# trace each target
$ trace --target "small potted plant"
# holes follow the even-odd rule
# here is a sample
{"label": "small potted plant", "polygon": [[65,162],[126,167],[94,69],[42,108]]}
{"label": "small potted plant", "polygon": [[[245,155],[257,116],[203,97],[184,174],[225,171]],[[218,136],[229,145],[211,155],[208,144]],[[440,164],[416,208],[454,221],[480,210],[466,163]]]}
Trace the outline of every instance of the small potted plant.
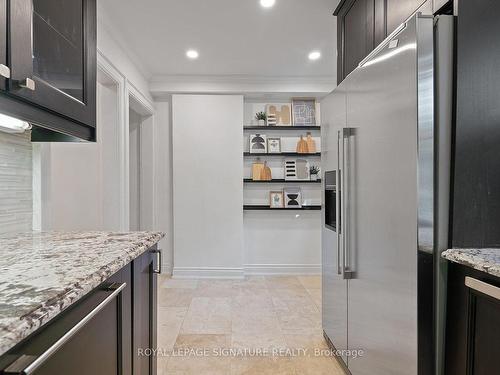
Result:
{"label": "small potted plant", "polygon": [[320,168],[317,166],[314,165],[310,167],[310,180],[313,181],[317,181],[318,179],[318,175],[320,171]]}
{"label": "small potted plant", "polygon": [[255,117],[257,121],[259,126],[265,126],[267,118],[267,116],[265,112],[261,111],[256,113]]}

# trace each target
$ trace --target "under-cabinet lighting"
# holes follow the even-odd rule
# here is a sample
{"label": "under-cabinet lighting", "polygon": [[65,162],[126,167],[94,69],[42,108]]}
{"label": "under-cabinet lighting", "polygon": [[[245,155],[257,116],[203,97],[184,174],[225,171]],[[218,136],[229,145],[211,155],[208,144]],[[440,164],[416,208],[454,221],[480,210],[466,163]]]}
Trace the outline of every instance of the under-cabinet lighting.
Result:
{"label": "under-cabinet lighting", "polygon": [[275,4],[275,0],[260,0],[260,3],[262,7],[267,8],[273,7]]}
{"label": "under-cabinet lighting", "polygon": [[308,56],[309,60],[313,60],[311,61],[317,60],[321,58],[321,53],[318,51],[312,51]]}
{"label": "under-cabinet lighting", "polygon": [[31,126],[28,122],[0,113],[0,131],[11,133],[23,133],[27,130],[31,128]]}

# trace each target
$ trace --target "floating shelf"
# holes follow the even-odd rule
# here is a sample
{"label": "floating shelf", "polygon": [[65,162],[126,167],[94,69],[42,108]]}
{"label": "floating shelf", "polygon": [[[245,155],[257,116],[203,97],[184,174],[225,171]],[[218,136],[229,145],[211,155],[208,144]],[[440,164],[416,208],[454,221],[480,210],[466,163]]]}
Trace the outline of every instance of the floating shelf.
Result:
{"label": "floating shelf", "polygon": [[273,153],[256,153],[244,152],[244,156],[251,156],[255,157],[266,156],[273,156],[280,157],[287,156],[308,157],[317,157],[321,156],[321,152],[313,153],[306,153],[308,154],[302,153],[291,152]]}
{"label": "floating shelf", "polygon": [[252,126],[248,125],[250,126],[244,126],[243,129],[246,130],[277,130],[279,131],[284,130],[282,131],[289,130],[313,130],[318,131],[322,128],[319,126]]}
{"label": "floating shelf", "polygon": [[303,206],[299,208],[272,208],[268,205],[244,205],[243,208],[245,210],[267,210],[282,211],[286,211],[307,210],[321,210],[321,205],[313,205]]}
{"label": "floating shelf", "polygon": [[246,178],[242,181],[244,181],[244,183],[283,183],[300,184],[307,183],[305,184],[311,183],[316,184],[320,184],[321,180],[319,179],[315,181],[309,180],[286,180],[282,179],[262,180],[254,180],[250,178]]}

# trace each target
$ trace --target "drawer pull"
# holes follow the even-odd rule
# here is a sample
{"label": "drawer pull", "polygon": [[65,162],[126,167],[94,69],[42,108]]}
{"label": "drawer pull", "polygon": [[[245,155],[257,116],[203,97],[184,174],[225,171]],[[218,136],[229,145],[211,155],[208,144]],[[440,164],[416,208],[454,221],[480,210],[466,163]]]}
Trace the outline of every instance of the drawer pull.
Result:
{"label": "drawer pull", "polygon": [[158,250],[152,250],[152,253],[156,253],[157,255],[157,259],[158,267],[157,269],[153,269],[153,272],[157,274],[161,274],[162,272],[162,250],[160,249],[156,249]]}
{"label": "drawer pull", "polygon": [[30,78],[26,78],[26,79],[19,81],[18,84],[21,88],[24,88],[32,91],[36,91],[35,90],[36,85],[34,80]]}
{"label": "drawer pull", "polygon": [[466,276],[465,279],[465,285],[470,288],[484,294],[496,299],[496,300],[500,300],[500,288],[495,286],[476,279],[471,277]]}
{"label": "drawer pull", "polygon": [[38,356],[34,356],[22,355],[4,370],[3,374],[8,375],[29,375],[36,371],[47,360],[54,354],[79,331],[95,316],[111,302],[125,287],[127,283],[113,283],[104,290],[113,292],[100,303],[82,319],[77,323],[43,353]]}

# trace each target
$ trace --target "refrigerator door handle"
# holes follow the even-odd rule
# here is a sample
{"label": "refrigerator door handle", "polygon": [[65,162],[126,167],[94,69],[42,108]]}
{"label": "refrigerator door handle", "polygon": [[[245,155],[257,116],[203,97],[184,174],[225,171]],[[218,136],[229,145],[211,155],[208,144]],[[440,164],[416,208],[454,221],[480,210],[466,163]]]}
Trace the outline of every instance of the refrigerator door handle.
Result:
{"label": "refrigerator door handle", "polygon": [[350,258],[349,260],[350,244],[349,238],[350,232],[350,195],[347,186],[350,179],[350,143],[350,139],[353,133],[351,128],[343,128],[342,131],[343,146],[342,175],[342,210],[343,214],[342,218],[343,228],[343,258],[342,263],[343,279],[351,279],[353,276],[353,272],[349,266]]}
{"label": "refrigerator door handle", "polygon": [[340,275],[342,274],[342,269],[340,257],[341,245],[341,231],[342,223],[341,218],[340,207],[342,206],[341,202],[343,191],[340,184],[343,179],[341,179],[340,162],[340,146],[341,132],[340,129],[337,133],[337,158],[336,181],[337,186],[336,191],[336,215],[337,243],[337,274]]}

